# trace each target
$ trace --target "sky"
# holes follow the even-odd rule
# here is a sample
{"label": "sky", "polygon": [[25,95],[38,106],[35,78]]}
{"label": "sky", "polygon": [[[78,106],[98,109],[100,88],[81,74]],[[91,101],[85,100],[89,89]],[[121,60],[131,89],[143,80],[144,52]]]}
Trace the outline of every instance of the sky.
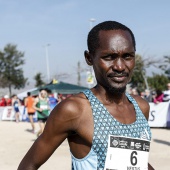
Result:
{"label": "sky", "polygon": [[[35,84],[33,78],[38,71],[43,74],[45,81],[48,77],[47,67],[49,67],[49,74],[51,79],[61,74],[66,74],[65,81],[75,84],[77,83],[77,70],[77,63],[80,62],[83,69],[88,69],[84,59],[84,52],[87,48],[87,35],[91,27],[103,21],[112,20],[120,22],[130,28],[135,35],[137,47],[137,53],[147,58],[152,57],[162,60],[163,56],[170,55],[170,14],[169,10],[170,4],[170,0],[99,0],[41,0],[0,0],[0,51],[9,43],[17,45],[17,50],[24,52],[25,63],[23,66],[24,76],[28,78],[28,82],[33,85]],[[46,51],[47,49],[49,65],[46,61]],[[85,71],[81,71],[81,77],[85,76]],[[93,18],[94,22],[89,21]],[[152,72],[152,68],[150,68],[150,72]]]}

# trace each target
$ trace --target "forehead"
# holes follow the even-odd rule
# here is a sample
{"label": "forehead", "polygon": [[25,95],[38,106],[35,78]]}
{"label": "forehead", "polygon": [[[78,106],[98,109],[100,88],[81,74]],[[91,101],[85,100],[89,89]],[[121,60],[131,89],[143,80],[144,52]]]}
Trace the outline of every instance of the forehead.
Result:
{"label": "forehead", "polygon": [[46,91],[44,90],[42,90],[41,93],[46,93]]}
{"label": "forehead", "polygon": [[131,35],[128,31],[120,30],[115,30],[103,31],[103,30],[99,32],[99,48],[112,48],[112,50],[126,50],[126,49],[128,50],[133,49],[134,51],[134,47]]}

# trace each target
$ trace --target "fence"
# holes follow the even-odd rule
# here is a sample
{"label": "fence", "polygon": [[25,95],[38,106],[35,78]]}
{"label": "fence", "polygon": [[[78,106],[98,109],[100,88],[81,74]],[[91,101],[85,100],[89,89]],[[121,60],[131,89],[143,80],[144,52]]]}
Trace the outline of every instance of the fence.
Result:
{"label": "fence", "polygon": [[[163,102],[158,104],[150,103],[149,102],[150,106],[150,110],[148,122],[151,128],[152,127],[170,127],[170,102]],[[6,106],[8,107],[0,107],[0,120],[8,120],[12,121],[15,120],[15,114],[13,108],[10,106]],[[20,106],[19,109],[21,114],[20,115],[20,121],[29,121],[28,117],[27,112],[24,106]],[[35,114],[33,118],[34,118],[34,121],[37,121],[37,114]]]}

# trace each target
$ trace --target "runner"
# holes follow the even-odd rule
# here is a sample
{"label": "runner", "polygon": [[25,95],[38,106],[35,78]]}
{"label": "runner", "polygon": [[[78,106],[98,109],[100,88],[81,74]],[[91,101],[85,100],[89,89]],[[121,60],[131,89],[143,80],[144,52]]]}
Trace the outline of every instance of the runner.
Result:
{"label": "runner", "polygon": [[20,121],[19,116],[20,118],[20,113],[19,106],[21,106],[21,103],[17,96],[18,95],[13,95],[12,98],[12,104],[15,114],[15,119],[17,123]]}
{"label": "runner", "polygon": [[47,90],[48,94],[49,104],[50,108],[50,112],[53,110],[56,105],[57,105],[58,101],[54,96],[55,95],[53,95],[51,90]]}
{"label": "runner", "polygon": [[40,129],[37,134],[37,138],[43,131],[45,126],[45,124],[48,118],[49,114],[49,110],[50,110],[48,97],[47,92],[47,90],[43,89],[41,89],[39,95],[35,100],[33,106],[33,108],[37,111],[38,121]]}
{"label": "runner", "polygon": [[35,100],[34,97],[32,97],[30,92],[27,93],[27,97],[24,101],[24,104],[27,109],[27,112],[29,120],[31,124],[32,129],[30,131],[33,133],[35,133],[35,127],[33,117],[35,114],[35,109],[33,108],[34,100]]}
{"label": "runner", "polygon": [[88,44],[88,51],[85,51],[85,58],[88,65],[93,66],[94,72],[96,77],[97,85],[91,89],[86,90],[79,94],[69,97],[58,104],[51,113],[46,125],[45,129],[41,136],[37,139],[24,158],[19,166],[18,170],[34,170],[39,168],[51,155],[67,137],[70,148],[72,160],[72,170],[109,170],[113,169],[122,170],[129,170],[131,169],[142,170],[146,169],[153,170],[152,166],[148,162],[149,150],[149,146],[151,138],[151,132],[147,121],[149,114],[149,104],[138,95],[130,95],[126,93],[126,86],[130,80],[135,66],[135,52],[136,48],[135,39],[132,31],[123,24],[113,21],[106,21],[95,26],[89,33],[87,42]]}

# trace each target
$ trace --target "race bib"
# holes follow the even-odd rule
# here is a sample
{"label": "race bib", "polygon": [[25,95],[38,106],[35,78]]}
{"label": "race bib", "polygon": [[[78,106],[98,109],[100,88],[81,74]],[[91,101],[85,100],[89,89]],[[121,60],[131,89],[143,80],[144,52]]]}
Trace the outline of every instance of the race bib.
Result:
{"label": "race bib", "polygon": [[17,102],[14,106],[14,107],[18,107],[19,105]]}
{"label": "race bib", "polygon": [[109,135],[108,144],[108,148],[106,157],[105,168],[104,170],[148,170],[148,162],[150,145],[150,141],[133,138],[127,137],[122,137],[111,135]]}
{"label": "race bib", "polygon": [[48,106],[46,105],[40,105],[40,108],[44,110],[47,110],[48,108]]}

